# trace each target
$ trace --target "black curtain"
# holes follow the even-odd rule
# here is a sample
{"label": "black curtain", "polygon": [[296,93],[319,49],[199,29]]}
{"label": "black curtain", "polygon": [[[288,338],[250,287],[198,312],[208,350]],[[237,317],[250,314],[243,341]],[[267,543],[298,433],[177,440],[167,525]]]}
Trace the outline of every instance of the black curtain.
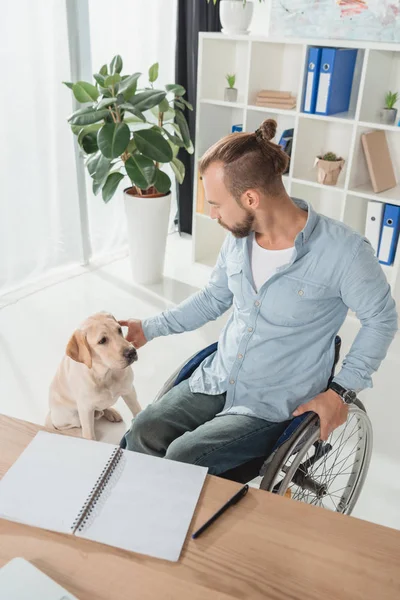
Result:
{"label": "black curtain", "polygon": [[[178,13],[175,81],[187,89],[187,100],[195,107],[193,111],[184,111],[188,122],[191,138],[195,144],[196,97],[197,93],[198,36],[199,32],[215,32],[220,31],[219,10],[218,4],[214,6],[213,1],[209,3],[205,0],[178,0]],[[177,186],[178,206],[178,219],[180,232],[192,234],[193,183],[195,170],[194,157],[181,150],[179,157],[185,165],[186,173],[184,181],[182,185]]]}

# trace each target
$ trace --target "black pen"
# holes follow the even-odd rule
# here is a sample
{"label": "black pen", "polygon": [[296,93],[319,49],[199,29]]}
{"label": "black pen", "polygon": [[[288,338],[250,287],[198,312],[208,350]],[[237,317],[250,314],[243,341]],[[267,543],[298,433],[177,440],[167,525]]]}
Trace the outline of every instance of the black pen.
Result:
{"label": "black pen", "polygon": [[238,503],[240,499],[244,497],[248,493],[249,487],[247,484],[243,487],[229,500],[207,521],[194,533],[192,535],[192,539],[196,539],[202,533],[220,516],[230,507]]}

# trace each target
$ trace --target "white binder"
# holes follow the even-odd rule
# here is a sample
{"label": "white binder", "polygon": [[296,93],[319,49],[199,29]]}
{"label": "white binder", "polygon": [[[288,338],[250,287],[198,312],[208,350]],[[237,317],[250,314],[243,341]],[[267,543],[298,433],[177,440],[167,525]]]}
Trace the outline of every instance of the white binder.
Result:
{"label": "white binder", "polygon": [[375,201],[368,201],[367,208],[366,222],[365,229],[365,236],[370,242],[374,250],[376,256],[378,251],[381,231],[382,227],[382,222],[384,207],[384,203]]}

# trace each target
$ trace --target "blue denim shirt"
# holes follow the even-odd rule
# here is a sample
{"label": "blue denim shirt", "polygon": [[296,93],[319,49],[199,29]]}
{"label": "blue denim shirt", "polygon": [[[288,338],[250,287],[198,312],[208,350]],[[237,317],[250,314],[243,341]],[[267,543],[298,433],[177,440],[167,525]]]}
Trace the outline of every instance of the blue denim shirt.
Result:
{"label": "blue denim shirt", "polygon": [[371,375],[380,365],[397,330],[397,313],[387,280],[369,242],[342,223],[318,214],[303,200],[293,200],[309,214],[305,227],[296,237],[294,254],[291,262],[284,266],[256,292],[253,281],[250,260],[252,236],[242,239],[227,236],[207,286],[175,308],[142,322],[146,339],[197,329],[220,316],[233,305],[233,310],[219,337],[218,351],[203,362],[190,379],[191,391],[212,394],[227,392],[223,414],[229,413],[250,415],[275,422],[289,419],[296,407],[308,401],[326,389],[334,359],[334,341],[350,307],[363,324],[334,381],[346,388],[358,391],[372,386]]}

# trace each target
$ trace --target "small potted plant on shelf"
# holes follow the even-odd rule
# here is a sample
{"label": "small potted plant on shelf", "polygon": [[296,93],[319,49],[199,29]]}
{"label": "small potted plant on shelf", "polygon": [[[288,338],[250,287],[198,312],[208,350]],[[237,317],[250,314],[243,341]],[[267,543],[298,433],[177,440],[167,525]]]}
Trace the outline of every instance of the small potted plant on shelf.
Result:
{"label": "small potted plant on shelf", "polygon": [[226,101],[232,102],[236,102],[237,101],[238,91],[234,86],[235,86],[236,79],[236,75],[234,74],[227,74],[226,76],[226,80],[228,84],[228,88],[225,88],[224,99]]}
{"label": "small potted plant on shelf", "polygon": [[393,125],[395,124],[397,116],[397,111],[394,107],[398,100],[398,93],[389,91],[385,96],[385,107],[381,109],[380,114],[380,119],[382,124]]}
{"label": "small potted plant on shelf", "polygon": [[64,82],[72,91],[77,101],[85,106],[72,114],[68,120],[82,150],[95,196],[101,191],[103,201],[108,204],[125,176],[131,183],[124,191],[129,246],[133,278],[136,283],[147,284],[158,281],[162,276],[170,210],[171,180],[164,168],[169,165],[180,184],[185,176],[184,164],[176,157],[181,147],[193,154],[193,147],[183,109],[194,110],[183,97],[187,91],[178,84],[167,84],[164,89],[155,89],[154,84],[158,77],[158,62],[149,68],[149,84],[143,88],[139,86],[140,73],[122,76],[123,60],[118,54],[112,60],[109,66],[103,65],[98,73],[94,74],[95,83],[80,81],[74,83]]}
{"label": "small potted plant on shelf", "polygon": [[325,154],[316,158],[314,166],[317,166],[317,182],[326,185],[331,185],[333,186],[337,184],[338,178],[343,168],[345,161],[343,158],[339,157],[333,152],[329,152]]}
{"label": "small potted plant on shelf", "polygon": [[[253,2],[246,0],[220,0],[219,10],[222,29],[221,28],[222,33],[229,35],[242,34],[247,34],[253,15]],[[212,0],[213,4],[217,5],[217,0]],[[259,0],[260,3],[265,1],[263,0]],[[211,0],[206,0],[209,4]]]}

